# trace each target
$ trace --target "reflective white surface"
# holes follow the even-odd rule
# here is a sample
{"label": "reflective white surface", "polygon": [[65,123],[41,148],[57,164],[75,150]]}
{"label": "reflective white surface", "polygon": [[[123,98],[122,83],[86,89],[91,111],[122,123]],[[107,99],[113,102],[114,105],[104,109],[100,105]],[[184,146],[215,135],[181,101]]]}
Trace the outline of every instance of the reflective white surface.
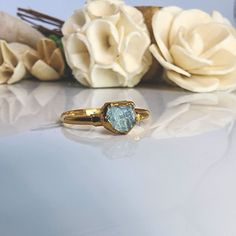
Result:
{"label": "reflective white surface", "polygon": [[[0,86],[0,236],[122,236],[236,236],[236,129],[234,125],[236,116],[236,94],[193,94],[178,90],[172,90],[149,85],[133,89],[84,89],[64,83],[41,83],[26,81],[14,86]],[[57,122],[61,112],[70,109],[82,107],[100,107],[105,101],[132,99],[139,107],[148,108],[152,115],[151,119],[137,127],[128,136],[114,136],[102,128],[89,127],[77,129],[62,128]]]}

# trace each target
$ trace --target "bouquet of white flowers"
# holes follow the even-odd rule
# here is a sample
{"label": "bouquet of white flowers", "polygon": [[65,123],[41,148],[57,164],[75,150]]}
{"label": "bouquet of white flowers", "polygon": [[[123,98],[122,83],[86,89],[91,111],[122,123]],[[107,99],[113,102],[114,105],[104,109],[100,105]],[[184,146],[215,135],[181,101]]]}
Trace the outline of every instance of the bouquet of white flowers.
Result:
{"label": "bouquet of white flowers", "polygon": [[[73,77],[70,74],[83,85],[89,87],[134,87],[142,80],[151,79],[158,83],[158,73],[163,70],[163,78],[170,84],[195,92],[205,92],[233,90],[236,88],[236,32],[231,23],[218,12],[214,11],[211,15],[198,9],[184,10],[178,7],[168,7],[162,8],[157,6],[135,7],[130,6],[119,0],[88,0],[82,9],[75,10],[71,17],[65,21],[35,11],[20,8],[18,13],[19,19],[2,12],[0,26],[0,84],[9,83],[14,83],[30,76],[43,80],[55,80],[65,77]],[[35,23],[32,19],[55,26],[55,30]],[[29,24],[23,21],[29,21],[33,26]]]}

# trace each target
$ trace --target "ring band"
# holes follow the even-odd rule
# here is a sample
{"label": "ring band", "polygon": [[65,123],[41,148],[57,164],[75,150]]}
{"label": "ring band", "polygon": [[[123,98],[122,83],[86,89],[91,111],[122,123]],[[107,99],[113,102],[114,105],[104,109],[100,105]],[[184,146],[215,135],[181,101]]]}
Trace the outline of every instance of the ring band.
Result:
{"label": "ring band", "polygon": [[60,119],[63,124],[76,125],[85,125],[102,126],[112,132],[116,134],[126,134],[138,123],[148,118],[150,114],[148,110],[137,108],[135,108],[135,104],[131,101],[120,101],[116,102],[110,102],[106,103],[100,108],[96,108],[80,109],[67,111],[62,114]]}

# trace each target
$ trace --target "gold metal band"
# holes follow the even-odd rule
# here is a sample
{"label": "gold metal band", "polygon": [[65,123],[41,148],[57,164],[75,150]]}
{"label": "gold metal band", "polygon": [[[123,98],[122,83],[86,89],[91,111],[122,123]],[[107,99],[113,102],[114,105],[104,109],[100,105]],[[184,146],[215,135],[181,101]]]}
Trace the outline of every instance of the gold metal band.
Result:
{"label": "gold metal band", "polygon": [[[61,122],[65,125],[85,125],[102,126],[108,130],[116,134],[126,134],[131,131],[132,128],[139,122],[149,117],[149,111],[144,109],[136,108],[134,102],[130,101],[118,101],[116,102],[108,102],[104,104],[101,108],[94,108],[84,109],[72,110],[65,112],[61,115]],[[114,107],[118,107],[115,110]],[[107,115],[108,112],[111,115]],[[118,114],[117,112],[118,109]]]}
{"label": "gold metal band", "polygon": [[[102,113],[103,112],[101,108],[91,108],[87,109],[84,109],[72,110],[65,112],[61,115],[61,122],[66,124],[77,125],[88,125],[99,126],[103,126]],[[144,109],[136,108],[135,109],[137,123],[148,118],[149,116],[149,111]]]}
{"label": "gold metal band", "polygon": [[61,122],[65,123],[65,124],[84,125],[102,126],[101,116],[102,112],[102,109],[98,108],[94,108],[96,109],[83,109],[73,110],[65,112],[61,115]]}
{"label": "gold metal band", "polygon": [[150,114],[150,112],[148,110],[139,108],[135,108],[136,118],[137,122],[139,122],[149,118]]}

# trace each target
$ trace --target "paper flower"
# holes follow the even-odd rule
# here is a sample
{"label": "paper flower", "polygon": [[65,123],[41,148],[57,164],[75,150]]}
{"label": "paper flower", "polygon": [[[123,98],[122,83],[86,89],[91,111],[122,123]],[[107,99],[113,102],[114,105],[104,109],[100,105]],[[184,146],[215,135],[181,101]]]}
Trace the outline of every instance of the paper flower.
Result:
{"label": "paper flower", "polygon": [[55,43],[51,39],[43,38],[37,44],[37,51],[27,51],[24,56],[24,62],[26,67],[32,75],[39,79],[43,81],[54,80],[60,79],[64,73],[65,65],[63,57],[60,48],[57,48]]}
{"label": "paper flower", "polygon": [[0,40],[0,84],[12,84],[17,82],[29,76],[30,74],[39,79],[43,81],[60,79],[64,72],[65,65],[63,57],[60,49],[56,47],[55,43],[51,39],[43,38],[38,42],[37,47],[37,51],[30,47],[24,44],[18,43],[8,43],[4,40]]}
{"label": "paper flower", "polygon": [[217,90],[232,90],[236,88],[236,32],[228,20],[223,17],[220,13],[214,12],[210,15],[202,11],[194,9],[192,10],[185,10],[175,7],[167,7],[155,13],[152,22],[152,26],[156,44],[151,45],[150,50],[154,56],[165,69],[165,75],[167,80],[185,89],[195,92],[209,92]]}
{"label": "paper flower", "polygon": [[142,13],[135,8],[125,5],[122,1],[96,0],[87,3],[84,9],[76,11],[65,23],[62,29],[64,35],[63,42],[66,58],[68,63],[71,68],[76,79],[83,85],[93,87],[132,87],[138,84],[143,76],[148,70],[152,62],[152,57],[148,50],[150,43],[150,38]]}
{"label": "paper flower", "polygon": [[25,78],[30,74],[41,80],[55,80],[61,78],[64,73],[65,65],[64,59],[61,51],[52,40],[47,38],[31,26],[23,21],[4,12],[0,12],[1,21],[0,24],[0,72],[0,84],[8,83],[9,84],[17,82]]}
{"label": "paper flower", "polygon": [[22,55],[26,50],[30,50],[31,49],[27,46],[22,44],[16,43],[12,44],[8,44],[4,41],[0,39],[0,84],[12,84],[17,82],[25,78],[27,74],[27,71],[25,67],[22,59]]}

